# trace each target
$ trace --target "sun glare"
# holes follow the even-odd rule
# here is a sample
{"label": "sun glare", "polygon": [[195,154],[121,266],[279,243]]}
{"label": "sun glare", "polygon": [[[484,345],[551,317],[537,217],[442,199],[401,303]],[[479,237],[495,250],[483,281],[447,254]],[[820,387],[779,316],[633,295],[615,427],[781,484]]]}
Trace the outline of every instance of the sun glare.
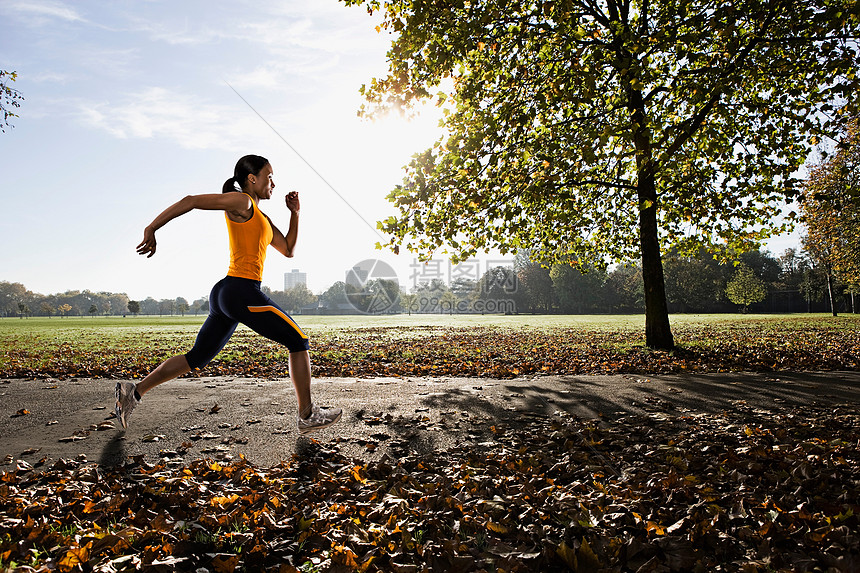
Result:
{"label": "sun glare", "polygon": [[414,154],[431,147],[440,136],[443,130],[439,127],[439,113],[437,108],[426,106],[411,118],[392,111],[371,121],[371,128],[381,144],[388,152],[401,157],[405,154],[410,157]]}

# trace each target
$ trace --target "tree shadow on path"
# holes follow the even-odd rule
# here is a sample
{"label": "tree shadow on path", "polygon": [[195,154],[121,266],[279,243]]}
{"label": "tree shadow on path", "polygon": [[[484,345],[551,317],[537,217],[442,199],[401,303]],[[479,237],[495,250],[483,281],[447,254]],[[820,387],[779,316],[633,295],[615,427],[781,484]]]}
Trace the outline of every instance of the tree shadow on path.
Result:
{"label": "tree shadow on path", "polygon": [[779,411],[807,406],[830,406],[860,403],[860,374],[852,372],[828,372],[824,373],[710,374],[641,376],[631,375],[609,377],[583,376],[537,378],[530,380],[515,380],[474,386],[471,390],[460,388],[426,397],[425,404],[434,409],[462,411],[512,424],[528,424],[534,421],[533,416],[546,416],[561,411],[583,418],[595,418],[609,421],[627,415],[664,415],[719,414],[724,412],[742,410],[752,415],[765,418]]}

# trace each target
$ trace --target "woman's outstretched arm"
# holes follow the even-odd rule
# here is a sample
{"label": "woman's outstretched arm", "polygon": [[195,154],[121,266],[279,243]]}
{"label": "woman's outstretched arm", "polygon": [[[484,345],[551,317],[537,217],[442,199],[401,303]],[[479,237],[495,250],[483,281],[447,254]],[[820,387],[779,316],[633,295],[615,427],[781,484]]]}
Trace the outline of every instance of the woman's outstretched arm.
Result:
{"label": "woman's outstretched arm", "polygon": [[143,241],[137,247],[138,254],[150,257],[155,254],[157,243],[155,237],[155,232],[172,220],[194,209],[213,210],[223,210],[241,218],[249,217],[252,210],[250,197],[243,193],[224,193],[215,194],[188,195],[166,209],[155,218],[150,225],[145,228]]}

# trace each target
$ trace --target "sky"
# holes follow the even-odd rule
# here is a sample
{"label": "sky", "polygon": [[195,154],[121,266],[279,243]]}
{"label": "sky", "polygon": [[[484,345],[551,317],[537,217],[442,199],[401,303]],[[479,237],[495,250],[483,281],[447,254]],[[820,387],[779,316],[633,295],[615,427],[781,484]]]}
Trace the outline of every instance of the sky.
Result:
{"label": "sky", "polygon": [[[441,136],[438,108],[422,108],[417,118],[383,117],[370,120],[358,117],[361,85],[385,74],[391,35],[375,31],[379,20],[360,7],[347,7],[335,0],[184,1],[140,0],[115,1],[1,0],[0,5],[0,69],[19,73],[13,85],[25,98],[6,133],[0,133],[3,215],[0,221],[0,280],[22,283],[33,292],[48,294],[84,289],[128,294],[131,299],[183,297],[191,301],[207,295],[212,285],[226,274],[228,246],[223,213],[195,211],[175,220],[157,232],[158,252],[149,260],[134,252],[146,225],[164,209],[187,194],[218,193],[240,156],[252,153],[268,157],[274,169],[275,195],[260,206],[284,232],[290,217],[283,200],[287,191],[298,190],[301,203],[298,249],[290,260],[270,248],[262,284],[278,291],[284,288],[284,274],[296,269],[307,273],[308,287],[319,294],[363,261],[377,259],[389,265],[405,288],[436,274],[445,280],[454,274],[479,272],[512,258],[490,252],[469,268],[453,266],[441,256],[429,268],[418,264],[415,255],[375,249],[375,243],[386,240],[375,228],[376,222],[396,213],[385,197],[404,178],[403,165]],[[795,235],[772,240],[766,247],[777,254],[798,243]]]}

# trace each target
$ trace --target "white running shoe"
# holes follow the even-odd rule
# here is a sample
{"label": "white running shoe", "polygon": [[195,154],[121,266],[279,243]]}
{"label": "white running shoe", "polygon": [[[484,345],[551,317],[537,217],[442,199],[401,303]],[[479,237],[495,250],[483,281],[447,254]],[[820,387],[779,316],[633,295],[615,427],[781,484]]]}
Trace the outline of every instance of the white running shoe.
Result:
{"label": "white running shoe", "polygon": [[341,418],[342,412],[342,408],[321,408],[316,405],[312,405],[311,413],[308,417],[303,419],[297,416],[297,426],[300,434],[305,434],[329,427]]}
{"label": "white running shoe", "polygon": [[136,386],[133,382],[127,381],[117,382],[115,391],[116,397],[115,413],[123,428],[128,428],[128,420],[139,401],[135,397]]}

